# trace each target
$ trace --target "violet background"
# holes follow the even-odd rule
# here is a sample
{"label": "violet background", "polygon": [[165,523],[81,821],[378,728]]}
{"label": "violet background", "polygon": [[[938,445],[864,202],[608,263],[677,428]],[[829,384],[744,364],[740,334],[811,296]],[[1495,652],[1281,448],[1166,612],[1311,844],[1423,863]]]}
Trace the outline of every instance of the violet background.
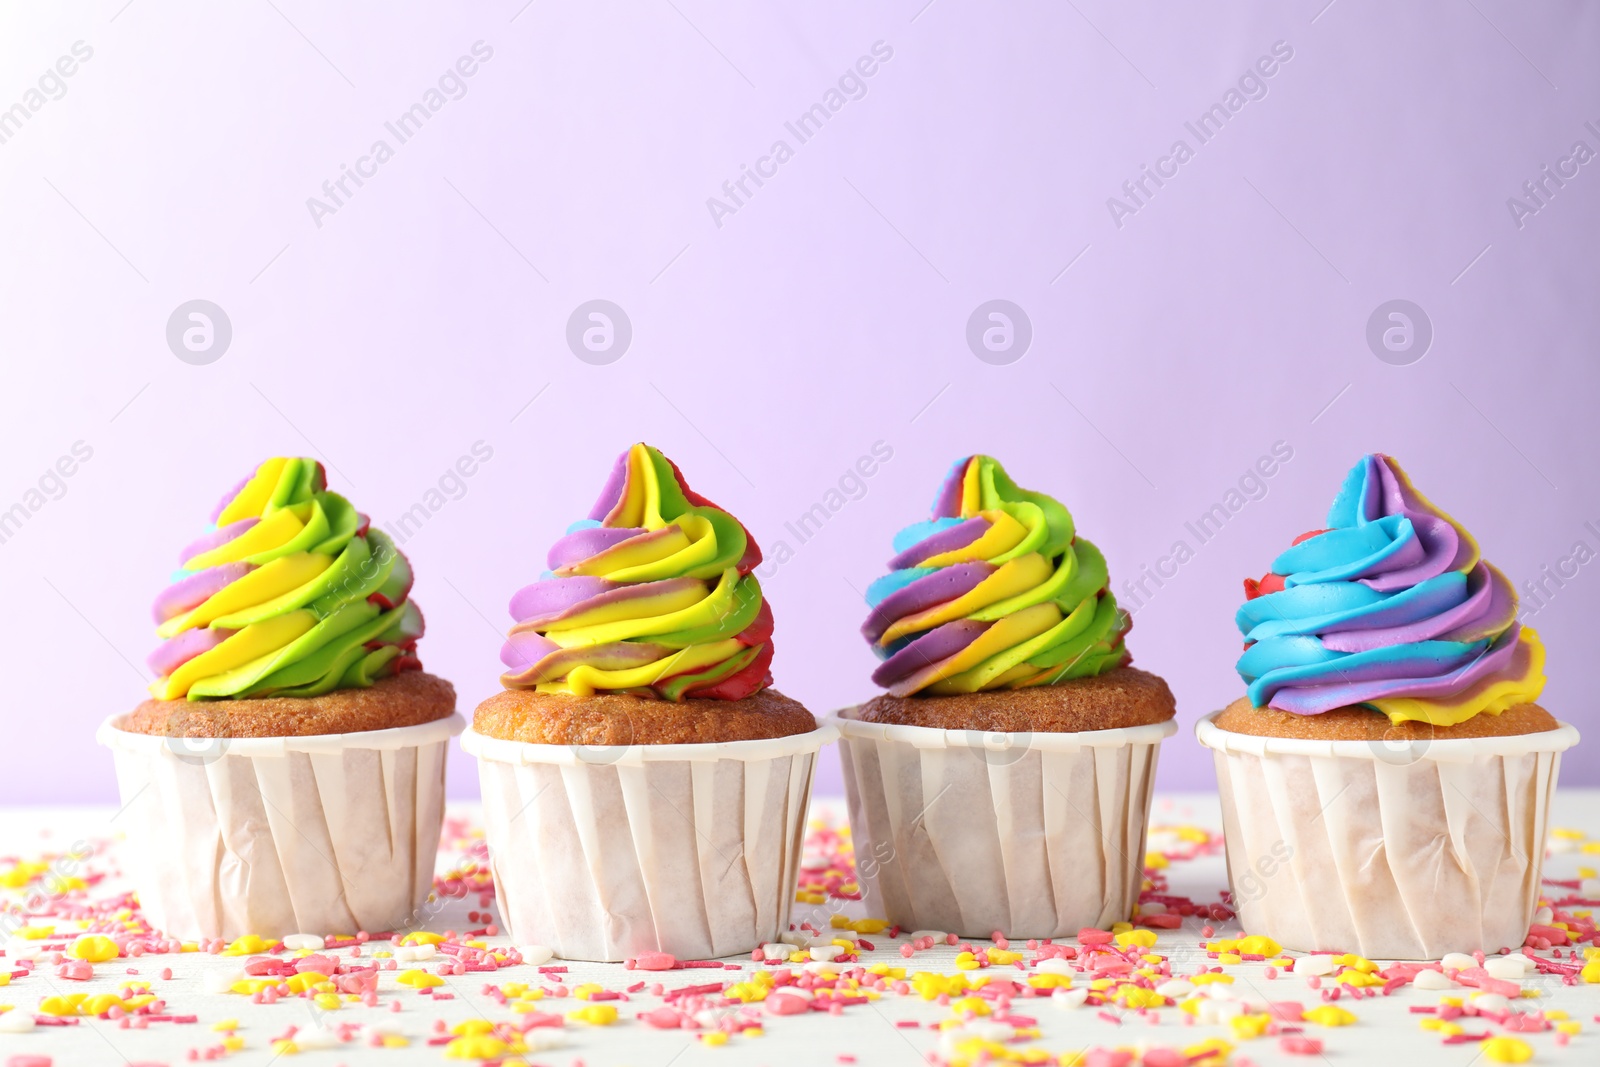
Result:
{"label": "violet background", "polygon": [[[1137,662],[1171,681],[1184,725],[1161,759],[1162,788],[1213,789],[1213,772],[1189,725],[1239,694],[1233,617],[1242,581],[1323,516],[1343,473],[1364,450],[1389,450],[1519,586],[1584,543],[1600,551],[1600,477],[1594,468],[1600,163],[1590,163],[1519,229],[1506,202],[1581,139],[1600,151],[1600,6],[1573,2],[1073,4],[554,2],[420,6],[109,2],[7,9],[0,35],[0,109],[82,39],[94,54],[0,149],[1,511],[81,439],[94,454],[0,549],[0,640],[10,693],[0,803],[113,800],[110,756],[91,743],[96,724],[140,700],[154,635],[148,605],[219,495],[265,455],[321,456],[334,486],[382,523],[395,520],[480,440],[494,456],[406,542],[429,627],[422,659],[457,685],[465,712],[495,689],[507,597],[541,570],[546,546],[590,506],[616,453],[643,438],[677,460],[693,486],[739,516],[773,557],[784,540],[794,555],[763,583],[777,613],[777,685],[820,713],[870,695],[860,592],[882,570],[893,531],[921,517],[951,460],[978,450],[998,455],[1020,483],[1064,499],[1121,584],[1157,559],[1278,440],[1294,458],[1139,610],[1130,643]],[[1547,706],[1582,729],[1600,728],[1589,688],[1600,566],[1581,566],[1533,620],[1550,650]],[[1277,40],[1294,56],[1137,214],[1114,225],[1106,201],[1156,159]],[[479,41],[495,50],[466,86],[319,228],[307,204]],[[1011,366],[980,363],[963,336],[972,309],[994,297],[1015,301],[1032,320],[1032,347]],[[195,297],[217,302],[232,320],[232,347],[208,367],[180,363],[164,339],[172,309]],[[591,298],[615,300],[632,319],[632,346],[606,367],[580,362],[564,342],[568,315]],[[1368,315],[1395,297],[1417,302],[1435,329],[1431,350],[1410,366],[1380,362],[1364,339]],[[807,144],[784,129],[880,40],[894,54]],[[804,545],[786,529],[879,440],[894,456]],[[719,228],[705,202],[782,137],[795,155]],[[1600,785],[1600,764],[1576,751],[1563,783]],[[451,793],[476,794],[472,761],[454,753]],[[830,755],[818,791],[841,788]]]}

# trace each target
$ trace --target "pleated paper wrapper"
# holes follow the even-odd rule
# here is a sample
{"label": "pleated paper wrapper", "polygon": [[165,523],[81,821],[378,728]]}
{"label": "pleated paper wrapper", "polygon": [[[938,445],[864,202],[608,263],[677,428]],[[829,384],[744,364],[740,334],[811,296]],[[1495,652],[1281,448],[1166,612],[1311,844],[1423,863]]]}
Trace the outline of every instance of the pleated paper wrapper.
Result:
{"label": "pleated paper wrapper", "polygon": [[128,833],[141,906],[151,926],[177,938],[237,938],[248,933],[274,938],[297,932],[325,935],[398,930],[418,923],[431,887],[444,810],[445,757],[450,738],[466,725],[458,714],[447,719],[405,728],[300,737],[216,739],[169,738],[121,731],[108,718],[96,738],[112,750],[123,807],[117,825]]}
{"label": "pleated paper wrapper", "polygon": [[663,951],[685,960],[745,954],[787,932],[816,757],[836,732],[821,726],[808,734],[714,744],[597,747],[530,744],[494,739],[468,729],[461,744],[479,760],[485,827],[501,916],[515,941],[549,946],[560,958],[618,962],[647,951]]}
{"label": "pleated paper wrapper", "polygon": [[939,930],[967,937],[989,937],[996,929],[1013,938],[1063,937],[1130,918],[1141,886],[1148,811],[1160,741],[1176,731],[1175,723],[1073,733],[1003,734],[860,722],[849,708],[829,718],[842,734],[840,747],[858,876],[870,914],[910,930]]}
{"label": "pleated paper wrapper", "polygon": [[1221,797],[1227,858],[1234,901],[1245,931],[1266,935],[1291,950],[1351,952],[1373,959],[1436,960],[1446,953],[1517,949],[1523,944],[1537,905],[1551,796],[1556,786],[1562,751],[1577,743],[1579,734],[1571,726],[1529,735],[1401,742],[1329,741],[1259,737],[1220,730],[1212,724],[1213,714],[1196,724],[1197,739],[1213,749]]}

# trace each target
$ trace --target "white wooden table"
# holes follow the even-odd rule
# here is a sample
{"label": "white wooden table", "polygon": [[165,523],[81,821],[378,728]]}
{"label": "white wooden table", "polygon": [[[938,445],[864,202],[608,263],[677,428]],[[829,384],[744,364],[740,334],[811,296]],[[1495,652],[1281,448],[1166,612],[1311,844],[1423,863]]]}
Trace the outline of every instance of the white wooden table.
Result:
{"label": "white wooden table", "polygon": [[[299,997],[258,1005],[245,995],[205,991],[206,977],[235,972],[244,960],[196,953],[102,962],[91,981],[67,981],[46,964],[0,988],[0,1003],[31,1014],[45,996],[116,991],[127,981],[149,981],[174,1016],[197,1016],[196,1023],[156,1022],[141,1030],[90,1017],[71,1025],[0,1034],[0,1066],[19,1055],[50,1056],[55,1065],[181,1063],[221,1043],[218,1021],[236,1020],[243,1047],[225,1057],[239,1067],[257,1067],[282,1059],[319,1065],[447,1063],[436,1025],[454,1026],[468,1020],[509,1021],[515,1017],[484,991],[486,983],[539,982],[541,977],[526,965],[444,979],[448,1001],[396,985],[395,971],[381,975],[378,1008],[349,1004],[336,1011],[317,1011]],[[833,1016],[822,1014],[767,1016],[763,1037],[736,1036],[717,1048],[701,1043],[693,1031],[652,1029],[634,1017],[662,1004],[646,992],[618,1002],[620,1021],[604,1028],[569,1022],[558,1032],[565,1047],[526,1054],[525,1062],[549,1065],[785,1064],[860,1064],[915,1067],[940,1048],[940,1033],[928,1025],[952,1017],[951,1009],[915,996],[886,995]],[[1444,1045],[1437,1034],[1423,1031],[1412,1005],[1437,1005],[1442,994],[1409,988],[1350,1006],[1360,1021],[1340,1028],[1305,1027],[1326,1044],[1320,1060],[1329,1064],[1379,1062],[1488,1064],[1479,1044]],[[1092,1008],[1064,1011],[1042,997],[1014,1003],[1012,1011],[1037,1018],[1039,1037],[1009,1047],[1060,1053],[1087,1047],[1187,1047],[1212,1036],[1233,1040],[1226,1026],[1182,1025],[1183,1013],[1169,1006],[1152,1021],[1126,1012],[1113,1022]],[[126,886],[109,809],[13,809],[0,813],[0,877],[21,859],[67,850],[75,841],[108,842],[85,866],[107,877],[91,891],[97,899]],[[1600,985],[1564,986],[1554,977],[1534,977],[1523,984],[1544,994],[1522,1005],[1563,1010],[1584,1029],[1560,1049],[1552,1032],[1520,1035],[1536,1051],[1535,1063],[1600,1063]],[[1574,878],[1582,867],[1600,867],[1600,854],[1582,852],[1584,842],[1600,844],[1600,790],[1563,792],[1556,802],[1554,826],[1584,831],[1585,839],[1563,839],[1546,864],[1546,877]],[[561,977],[568,990],[589,982],[620,992],[643,978],[664,980],[667,987],[748,978],[756,965],[743,958],[739,971],[693,970],[653,975],[609,965],[570,963]],[[1261,963],[1230,966],[1236,992],[1248,1001],[1301,1000],[1310,1008],[1321,1002],[1303,979],[1284,974],[1269,983]],[[1199,902],[1216,901],[1226,878],[1220,851],[1168,867],[1171,891]],[[1217,828],[1221,823],[1214,795],[1157,796],[1152,825]],[[1199,946],[1201,922],[1190,918],[1181,929],[1161,932],[1154,951],[1172,958],[1174,973],[1192,972],[1208,958]],[[1288,1055],[1273,1036],[1237,1043],[1233,1064],[1319,1063],[1319,1056]],[[433,926],[440,930],[477,928],[466,913],[479,907],[477,897],[447,902]],[[954,947],[918,953],[908,969],[954,973]],[[861,962],[904,966],[897,943],[877,934]],[[316,1027],[354,1029],[354,1041],[312,1050]],[[405,1047],[370,1048],[371,1033],[358,1026],[376,1025],[409,1039]],[[302,1051],[286,1055],[272,1050],[272,1039],[297,1025]],[[796,906],[795,922],[810,918],[824,929],[835,907]],[[564,1014],[583,1002],[547,997],[539,1009]],[[825,798],[813,814],[838,819],[843,805]],[[1217,923],[1216,937],[1237,936],[1237,927]],[[476,809],[462,805],[451,814],[472,821]],[[71,939],[70,928],[61,925],[50,944]],[[0,898],[15,902],[23,891],[0,888]],[[842,914],[864,918],[860,905],[849,904]],[[1010,967],[987,973],[1018,976]],[[456,856],[441,854],[441,870]]]}

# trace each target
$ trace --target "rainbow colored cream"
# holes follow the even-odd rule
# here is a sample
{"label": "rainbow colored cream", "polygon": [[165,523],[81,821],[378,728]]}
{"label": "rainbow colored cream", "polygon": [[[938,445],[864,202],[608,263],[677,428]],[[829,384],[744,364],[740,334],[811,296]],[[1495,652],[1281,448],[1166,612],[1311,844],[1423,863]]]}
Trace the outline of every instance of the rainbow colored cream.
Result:
{"label": "rainbow colored cream", "polygon": [[1105,558],[1092,543],[1077,538],[1069,510],[1050,496],[1018,488],[995,459],[978,454],[956,461],[939,489],[929,518],[897,533],[889,573],[872,583],[866,595],[871,611],[861,631],[883,661],[871,678],[895,696],[954,694],[1052,684],[1101,674],[1131,662],[1123,640],[1132,623],[1108,590]]}
{"label": "rainbow colored cream", "polygon": [[656,449],[637,443],[619,457],[589,517],[573,524],[549,551],[546,574],[511,597],[510,612],[515,622],[502,649],[503,686],[582,696],[608,691],[675,701],[693,698],[737,700],[770,686],[773,618],[753,571],[763,558],[757,545],[737,519],[689,489],[677,467]]}
{"label": "rainbow colored cream", "polygon": [[163,642],[147,660],[158,677],[149,689],[159,699],[243,698],[263,696],[315,696],[335,689],[371,686],[378,679],[421,666],[414,649],[424,627],[421,612],[407,597],[413,580],[410,565],[390,539],[340,495],[327,491],[324,467],[313,459],[276,457],[263,462],[217,505],[208,532],[181,551],[179,572],[156,600],[153,613]]}
{"label": "rainbow colored cream", "polygon": [[1517,595],[1504,574],[1482,559],[1477,544],[1462,526],[1422,496],[1392,457],[1370,453],[1351,469],[1330,509],[1326,529],[1306,533],[1275,559],[1266,577],[1244,581],[1247,600],[1235,617],[1247,646],[1236,667],[1254,704],[1308,716],[1351,705],[1371,707],[1398,723],[1409,720],[1449,726],[1537,699],[1544,685],[1544,650],[1535,631],[1517,622]]}

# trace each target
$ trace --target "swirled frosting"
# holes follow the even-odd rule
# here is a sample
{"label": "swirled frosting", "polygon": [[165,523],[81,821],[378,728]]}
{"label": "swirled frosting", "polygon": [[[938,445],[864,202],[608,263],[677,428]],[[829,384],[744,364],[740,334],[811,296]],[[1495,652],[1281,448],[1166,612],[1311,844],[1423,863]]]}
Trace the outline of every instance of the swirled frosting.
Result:
{"label": "swirled frosting", "polygon": [[1093,543],[1077,538],[1068,508],[1049,496],[1019,488],[992,457],[976,455],[956,461],[940,487],[929,520],[904,528],[894,537],[890,572],[872,583],[866,595],[871,611],[861,631],[882,661],[871,678],[895,696],[952,694],[1050,684],[1100,674],[1130,662],[1122,639],[1131,625],[1108,589],[1106,561]]}
{"label": "swirled frosting", "polygon": [[215,510],[208,531],[181,551],[179,572],[155,601],[154,616],[163,642],[147,660],[157,677],[150,690],[158,699],[317,695],[338,688],[364,687],[385,676],[420,667],[414,648],[423,631],[422,614],[407,597],[413,580],[410,565],[390,539],[340,495],[327,491],[324,467],[313,459],[276,457],[265,461],[223,498]]}
{"label": "swirled frosting", "polygon": [[1481,558],[1478,545],[1462,526],[1418,493],[1395,459],[1372,453],[1352,467],[1329,511],[1326,529],[1305,533],[1275,559],[1267,576],[1245,580],[1246,602],[1235,615],[1247,647],[1236,665],[1253,703],[1307,716],[1350,705],[1365,705],[1387,714],[1394,723],[1412,720],[1448,725],[1536,700],[1544,686],[1544,650],[1535,631],[1517,622],[1517,595],[1505,575]]}
{"label": "swirled frosting", "polygon": [[573,524],[549,551],[546,574],[511,597],[510,612],[515,622],[502,649],[503,686],[586,696],[602,690],[677,701],[689,698],[741,699],[770,685],[773,618],[753,571],[762,559],[759,548],[738,520],[689,488],[677,467],[656,449],[639,443],[620,455],[589,517]]}

